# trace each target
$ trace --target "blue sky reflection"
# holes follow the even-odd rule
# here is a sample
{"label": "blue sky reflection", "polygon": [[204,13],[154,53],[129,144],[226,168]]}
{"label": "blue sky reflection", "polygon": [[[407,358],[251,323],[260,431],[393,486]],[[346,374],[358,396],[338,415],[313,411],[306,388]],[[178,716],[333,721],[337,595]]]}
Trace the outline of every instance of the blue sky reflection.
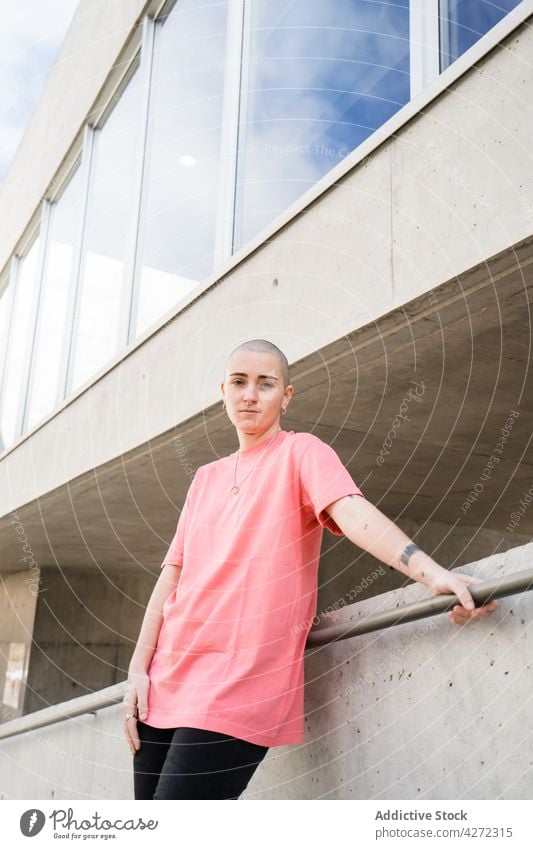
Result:
{"label": "blue sky reflection", "polygon": [[252,5],[249,47],[244,59],[247,88],[243,94],[242,127],[239,146],[238,201],[235,248],[244,243],[370,135],[409,100],[409,5],[407,1],[343,0],[327,3],[316,0],[294,0],[287,4],[277,0],[258,0]]}

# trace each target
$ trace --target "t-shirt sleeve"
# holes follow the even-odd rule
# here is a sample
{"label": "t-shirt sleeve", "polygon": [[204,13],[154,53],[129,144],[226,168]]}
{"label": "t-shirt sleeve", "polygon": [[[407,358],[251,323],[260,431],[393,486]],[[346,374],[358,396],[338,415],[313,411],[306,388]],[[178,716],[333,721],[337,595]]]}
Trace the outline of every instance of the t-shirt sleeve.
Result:
{"label": "t-shirt sleeve", "polygon": [[183,566],[184,550],[185,536],[188,523],[188,518],[190,507],[191,492],[193,485],[191,481],[184,505],[180,514],[175,533],[167,553],[162,563],[160,568],[163,568],[166,564],[179,566]]}
{"label": "t-shirt sleeve", "polygon": [[333,448],[317,437],[313,437],[302,456],[300,466],[300,476],[301,490],[304,508],[311,510],[320,524],[334,534],[343,535],[342,531],[330,515],[324,509],[340,498],[353,494],[364,497],[362,492],[357,485]]}

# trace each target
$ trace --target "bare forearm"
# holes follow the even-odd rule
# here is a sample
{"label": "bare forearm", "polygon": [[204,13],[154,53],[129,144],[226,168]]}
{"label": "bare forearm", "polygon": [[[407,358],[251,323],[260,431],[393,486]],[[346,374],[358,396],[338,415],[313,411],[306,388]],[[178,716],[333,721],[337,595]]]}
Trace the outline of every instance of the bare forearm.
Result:
{"label": "bare forearm", "polygon": [[476,577],[452,573],[441,566],[423,552],[410,540],[408,536],[377,508],[360,495],[353,495],[344,497],[329,505],[326,509],[346,537],[388,565],[430,588],[434,595],[443,594],[456,595],[459,602],[448,614],[451,620],[458,625],[486,615],[498,606],[498,602],[494,600],[477,607],[467,586],[480,581]]}
{"label": "bare forearm", "polygon": [[182,568],[166,564],[162,570],[148,603],[135,649],[132,656],[129,667],[129,672],[147,672],[156,647],[163,618],[163,606],[166,600],[177,586]]}
{"label": "bare forearm", "polygon": [[406,534],[376,507],[370,502],[360,496],[346,497],[335,504],[329,511],[345,535],[355,544],[367,551],[386,564],[398,570],[410,578],[430,587],[445,570],[430,557],[418,548]]}

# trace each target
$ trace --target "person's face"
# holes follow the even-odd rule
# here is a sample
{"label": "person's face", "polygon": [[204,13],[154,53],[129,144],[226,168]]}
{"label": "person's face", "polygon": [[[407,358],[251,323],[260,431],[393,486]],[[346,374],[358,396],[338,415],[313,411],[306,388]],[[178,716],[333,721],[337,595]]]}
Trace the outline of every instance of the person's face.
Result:
{"label": "person's face", "polygon": [[226,405],[227,414],[236,428],[250,434],[259,434],[269,429],[280,418],[282,407],[286,408],[293,392],[293,386],[283,387],[283,380],[278,359],[274,354],[248,351],[240,351],[231,356],[226,367],[225,379],[221,384],[221,389]]}

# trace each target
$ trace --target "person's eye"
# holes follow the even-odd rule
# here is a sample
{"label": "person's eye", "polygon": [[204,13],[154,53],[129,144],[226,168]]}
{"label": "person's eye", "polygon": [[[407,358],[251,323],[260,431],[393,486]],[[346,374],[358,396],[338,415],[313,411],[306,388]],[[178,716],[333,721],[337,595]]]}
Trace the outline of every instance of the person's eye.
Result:
{"label": "person's eye", "polygon": [[236,379],[231,382],[234,384],[239,384],[243,382],[243,381],[239,379]]}
{"label": "person's eye", "polygon": [[272,388],[272,384],[270,383],[265,382],[261,384],[263,385],[261,386],[265,387]]}

